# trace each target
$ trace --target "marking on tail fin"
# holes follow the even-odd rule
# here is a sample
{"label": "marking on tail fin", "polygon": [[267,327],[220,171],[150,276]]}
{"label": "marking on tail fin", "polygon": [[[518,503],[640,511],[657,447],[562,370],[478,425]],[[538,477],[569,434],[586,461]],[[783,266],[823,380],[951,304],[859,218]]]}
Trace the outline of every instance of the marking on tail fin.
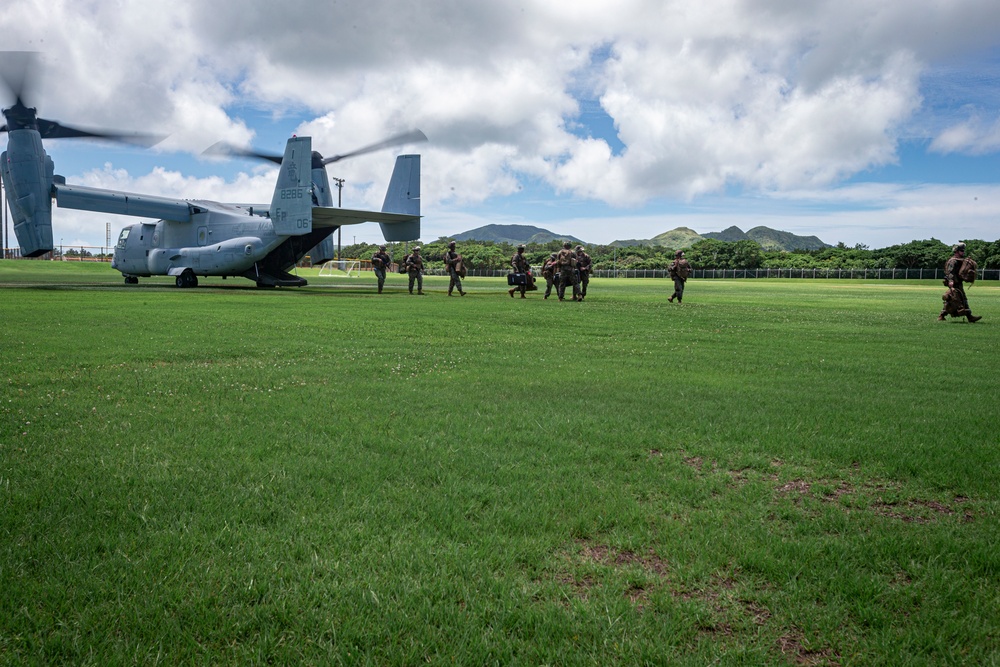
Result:
{"label": "marking on tail fin", "polygon": [[312,232],[312,204],[310,171],[312,158],[311,137],[292,137],[287,142],[270,208],[271,219],[276,233],[280,235],[303,235]]}

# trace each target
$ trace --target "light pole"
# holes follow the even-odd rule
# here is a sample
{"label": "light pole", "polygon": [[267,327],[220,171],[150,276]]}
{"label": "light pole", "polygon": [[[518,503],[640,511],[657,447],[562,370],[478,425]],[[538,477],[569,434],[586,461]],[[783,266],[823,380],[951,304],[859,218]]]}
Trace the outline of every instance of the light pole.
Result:
{"label": "light pole", "polygon": [[[342,191],[345,179],[341,178],[332,178],[338,190],[338,207],[342,207]],[[339,262],[341,258],[340,249],[341,251],[341,231],[342,227],[338,225],[337,234],[338,232],[337,255],[337,261]]]}

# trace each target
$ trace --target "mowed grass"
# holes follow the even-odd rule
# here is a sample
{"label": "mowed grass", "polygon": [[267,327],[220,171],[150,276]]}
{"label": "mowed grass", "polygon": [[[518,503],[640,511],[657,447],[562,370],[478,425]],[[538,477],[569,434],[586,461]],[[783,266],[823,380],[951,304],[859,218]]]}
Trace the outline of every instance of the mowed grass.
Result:
{"label": "mowed grass", "polygon": [[594,280],[586,303],[510,299],[500,279],[469,279],[465,298],[445,297],[447,279],[428,278],[426,297],[407,295],[404,276],[391,275],[387,293],[377,296],[371,278],[311,278],[307,289],[259,291],[246,280],[204,279],[197,290],[180,290],[161,277],[127,287],[107,265],[0,261],[0,663],[399,664],[996,664],[1000,659],[999,287],[978,283],[968,294],[981,323],[936,322],[943,287],[933,282],[789,281],[690,281],[684,305],[667,303],[667,280]]}

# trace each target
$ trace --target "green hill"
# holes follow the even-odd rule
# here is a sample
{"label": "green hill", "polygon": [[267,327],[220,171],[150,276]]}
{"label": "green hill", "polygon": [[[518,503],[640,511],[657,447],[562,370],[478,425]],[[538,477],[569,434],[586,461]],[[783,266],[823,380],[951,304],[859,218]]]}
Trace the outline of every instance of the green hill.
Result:
{"label": "green hill", "polygon": [[679,227],[656,236],[652,240],[658,245],[668,247],[675,250],[689,247],[695,243],[703,239],[704,237],[688,227]]}
{"label": "green hill", "polygon": [[532,243],[544,244],[554,240],[567,240],[573,243],[586,245],[585,242],[573,236],[556,234],[548,230],[529,225],[507,225],[491,224],[448,237],[458,241],[476,240],[500,243],[508,243],[514,245]]}
{"label": "green hill", "polygon": [[638,240],[616,241],[610,245],[619,247],[634,246],[663,246],[675,249],[687,248],[704,239],[711,239],[729,242],[751,240],[757,243],[765,250],[775,250],[790,251],[802,249],[809,250],[823,249],[829,246],[816,236],[799,236],[789,232],[781,231],[762,226],[755,227],[746,233],[734,225],[720,232],[708,232],[700,234],[686,227],[679,227],[647,240]]}
{"label": "green hill", "polygon": [[758,226],[745,233],[747,237],[757,242],[764,250],[781,250],[785,251],[804,250],[819,250],[829,246],[815,236],[804,237],[787,232],[776,230],[762,226]]}
{"label": "green hill", "polygon": [[701,235],[705,238],[729,242],[733,242],[746,240],[750,237],[739,228],[735,226],[732,226],[720,232],[708,232]]}

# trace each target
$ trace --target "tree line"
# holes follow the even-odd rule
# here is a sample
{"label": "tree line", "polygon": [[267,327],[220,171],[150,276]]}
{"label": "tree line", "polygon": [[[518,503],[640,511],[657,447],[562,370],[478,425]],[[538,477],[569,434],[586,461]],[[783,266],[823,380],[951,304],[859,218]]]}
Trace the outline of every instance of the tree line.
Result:
{"label": "tree line", "polygon": [[[952,246],[932,238],[876,249],[860,244],[850,247],[844,244],[817,250],[798,250],[794,251],[766,250],[753,240],[729,242],[711,239],[702,240],[683,250],[687,259],[696,269],[921,269],[941,268],[950,255]],[[584,245],[596,270],[665,270],[674,259],[675,250],[665,246],[636,246]],[[469,240],[458,243],[458,251],[462,254],[468,268],[480,270],[503,270],[509,268],[510,257],[516,252],[516,244]],[[967,256],[975,260],[981,269],[1000,269],[1000,241],[966,240]],[[442,257],[451,238],[443,237],[420,246],[425,263],[428,269],[443,269]],[[532,265],[541,265],[550,254],[562,248],[562,241],[556,240],[546,243],[527,243],[525,253]],[[342,247],[340,255],[345,258],[368,259],[378,250],[378,244],[360,243]],[[410,248],[418,243],[386,243],[394,261],[401,261]]]}

